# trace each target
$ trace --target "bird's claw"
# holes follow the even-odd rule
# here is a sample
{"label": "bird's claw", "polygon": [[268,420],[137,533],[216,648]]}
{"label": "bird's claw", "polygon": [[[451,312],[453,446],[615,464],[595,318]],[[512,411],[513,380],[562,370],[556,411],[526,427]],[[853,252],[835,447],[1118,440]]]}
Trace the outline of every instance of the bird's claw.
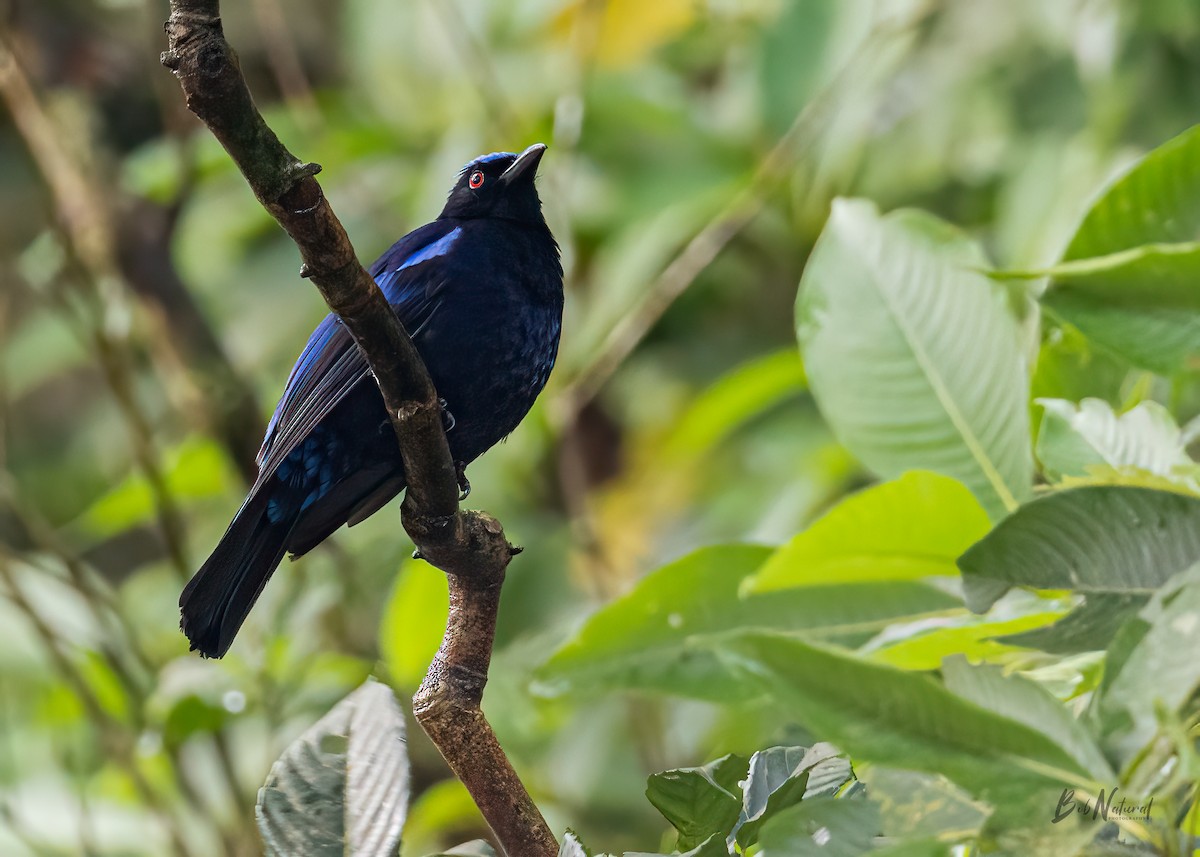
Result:
{"label": "bird's claw", "polygon": [[444,432],[448,433],[456,426],[456,421],[453,415],[448,409],[446,400],[443,398],[439,398],[439,404],[440,406]]}
{"label": "bird's claw", "polygon": [[466,500],[471,491],[471,486],[465,472],[466,462],[458,461],[455,464],[455,471],[457,483],[461,493],[459,497],[460,502]]}

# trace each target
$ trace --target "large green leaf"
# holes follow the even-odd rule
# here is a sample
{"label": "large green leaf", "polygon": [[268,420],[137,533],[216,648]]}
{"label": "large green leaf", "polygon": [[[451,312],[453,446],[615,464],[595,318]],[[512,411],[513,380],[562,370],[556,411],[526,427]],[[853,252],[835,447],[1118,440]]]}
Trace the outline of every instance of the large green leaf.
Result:
{"label": "large green leaf", "polygon": [[751,546],[715,546],[698,551],[647,575],[632,591],[596,612],[536,673],[538,691],[548,694],[622,689],[642,689],[728,703],[758,689],[738,678],[713,653],[709,638],[712,634],[747,628],[771,628],[835,638],[866,636],[901,618],[933,614],[961,607],[961,601],[932,587],[915,582],[895,581],[798,589],[739,597],[739,587],[771,554],[770,548]]}
{"label": "large green leaf", "polygon": [[409,800],[409,769],[403,717],[389,687],[370,680],[351,693],[290,745],[272,768],[257,798],[256,817],[268,856],[273,857],[341,857],[344,853],[365,857],[392,857],[397,847]]}
{"label": "large green leaf", "polygon": [[1152,151],[1106,190],[1089,211],[1064,254],[1062,269],[1043,298],[1043,304],[1052,314],[1073,324],[1090,338],[1136,364],[1158,372],[1172,373],[1193,363],[1200,348],[1200,251],[1194,242],[1200,231],[1200,129],[1198,125]]}
{"label": "large green leaf", "polygon": [[1194,242],[1200,232],[1200,126],[1195,126],[1151,151],[1111,185],[1090,208],[1063,255],[1064,261],[1094,258],[1146,245]]}
{"label": "large green leaf", "polygon": [[1033,476],[1026,408],[1029,384],[1019,325],[1004,288],[983,274],[987,263],[977,246],[946,223],[918,211],[898,211],[882,217],[869,201],[839,199],[805,269],[796,306],[797,333],[814,398],[840,441],[870,468],[889,478],[910,469],[931,469],[958,479],[971,489],[993,518],[1000,518],[1029,496]]}
{"label": "large green leaf", "polygon": [[878,580],[912,580],[934,575],[957,574],[955,559],[989,530],[988,517],[972,494],[958,481],[932,472],[909,472],[891,482],[873,486],[845,499],[770,557],[761,570],[746,582],[748,591],[761,591],[791,587]]}
{"label": "large green leaf", "polygon": [[778,634],[750,633],[722,641],[727,658],[754,677],[815,735],[845,749],[854,759],[943,774],[977,797],[990,801],[1006,819],[1017,820],[1034,807],[1040,812],[1047,795],[1082,782],[1090,782],[1086,769],[1065,749],[1036,729],[981,707],[954,694],[929,677],[867,662],[851,655]]}
{"label": "large green leaf", "polygon": [[1130,486],[1101,485],[1054,492],[1027,504],[965,553],[958,562],[963,572],[968,606],[982,613],[998,598],[996,583],[1091,592],[1149,593],[1161,586],[1167,579],[1200,558],[1200,498],[1170,492]]}
{"label": "large green leaf", "polygon": [[1085,476],[1097,467],[1134,468],[1161,476],[1180,479],[1195,478],[1200,469],[1186,454],[1180,430],[1168,411],[1156,402],[1146,401],[1119,416],[1106,401],[1085,398],[1080,404],[1055,399],[1040,399],[1036,401],[1044,409],[1037,442],[1037,455],[1048,477],[1059,480],[1064,476]]}

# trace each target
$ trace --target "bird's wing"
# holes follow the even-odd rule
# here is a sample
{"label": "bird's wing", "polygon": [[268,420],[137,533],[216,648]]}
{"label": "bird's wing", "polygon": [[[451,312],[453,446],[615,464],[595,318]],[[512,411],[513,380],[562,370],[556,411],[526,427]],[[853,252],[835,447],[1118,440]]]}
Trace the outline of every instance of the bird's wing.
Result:
{"label": "bird's wing", "polygon": [[[371,376],[367,363],[340,319],[331,313],[316,328],[292,370],[282,397],[269,424],[258,458],[260,482],[272,474],[280,464],[312,430],[356,385]],[[405,236],[377,260],[369,270],[410,335],[416,338],[440,303],[439,294],[444,281],[440,274],[441,266],[430,263],[446,253],[461,234],[461,229],[448,221],[435,221]]]}

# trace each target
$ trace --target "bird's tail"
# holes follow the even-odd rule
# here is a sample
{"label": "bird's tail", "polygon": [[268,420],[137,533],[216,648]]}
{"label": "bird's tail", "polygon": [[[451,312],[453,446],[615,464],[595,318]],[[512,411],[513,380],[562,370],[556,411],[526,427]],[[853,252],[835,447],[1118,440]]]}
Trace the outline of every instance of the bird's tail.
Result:
{"label": "bird's tail", "polygon": [[271,521],[267,514],[270,491],[269,486],[263,486],[251,495],[235,517],[217,547],[183,590],[180,598],[181,628],[193,648],[206,657],[219,658],[225,654],[265,585],[281,561],[286,550],[286,543],[295,523],[294,519]]}

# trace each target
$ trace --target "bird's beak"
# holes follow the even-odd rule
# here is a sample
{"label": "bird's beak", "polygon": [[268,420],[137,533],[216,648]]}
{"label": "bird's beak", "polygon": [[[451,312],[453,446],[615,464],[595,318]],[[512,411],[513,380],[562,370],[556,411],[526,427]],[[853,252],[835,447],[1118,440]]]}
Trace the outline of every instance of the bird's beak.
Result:
{"label": "bird's beak", "polygon": [[523,175],[529,172],[531,180],[536,173],[537,165],[547,148],[545,144],[535,143],[523,151],[512,165],[500,175],[500,181],[506,184],[511,184]]}

